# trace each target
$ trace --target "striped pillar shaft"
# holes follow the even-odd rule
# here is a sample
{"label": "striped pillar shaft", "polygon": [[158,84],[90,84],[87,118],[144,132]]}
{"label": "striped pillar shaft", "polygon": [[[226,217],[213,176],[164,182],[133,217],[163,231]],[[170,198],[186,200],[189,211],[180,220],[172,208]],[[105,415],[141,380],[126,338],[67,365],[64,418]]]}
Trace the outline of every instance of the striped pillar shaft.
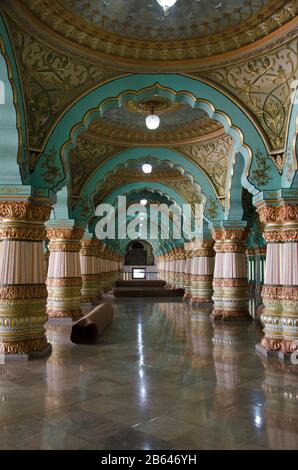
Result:
{"label": "striped pillar shaft", "polygon": [[96,240],[96,263],[97,283],[97,300],[101,300],[102,298],[102,263],[101,254],[102,246],[99,240]]}
{"label": "striped pillar shaft", "polygon": [[186,248],[185,255],[185,265],[184,280],[184,284],[185,290],[184,299],[188,301],[191,300],[191,280],[192,260],[192,252],[190,247]]}
{"label": "striped pillar shaft", "polygon": [[215,242],[214,250],[216,251],[213,284],[213,294],[214,308],[211,317],[215,319],[231,320],[232,319],[251,319],[248,309],[248,282],[247,273],[246,246],[247,230],[244,228],[220,228],[212,230],[212,236]]}
{"label": "striped pillar shaft", "polygon": [[179,247],[177,253],[176,258],[176,287],[178,288],[182,288],[183,290],[185,283],[185,254],[184,247]]}
{"label": "striped pillar shaft", "polygon": [[50,241],[49,246],[50,256],[47,282],[48,296],[47,310],[50,318],[78,318],[82,315],[81,310],[81,293],[82,283],[79,252],[81,248],[81,239],[84,233],[83,229],[76,227],[49,227],[47,230],[47,235]]}
{"label": "striped pillar shaft", "polygon": [[50,217],[51,207],[34,203],[30,200],[22,201],[0,201],[0,236],[2,240],[0,258],[0,352],[6,354],[21,354],[26,355],[47,350],[49,346],[46,339],[44,325],[47,320],[46,307],[47,290],[46,292],[43,250],[43,244],[46,234],[44,223]]}
{"label": "striped pillar shaft", "polygon": [[212,301],[213,288],[212,286],[214,269],[214,259],[215,253],[213,249],[214,240],[196,241],[192,253],[192,261],[191,284],[191,301],[194,303],[211,303]]}

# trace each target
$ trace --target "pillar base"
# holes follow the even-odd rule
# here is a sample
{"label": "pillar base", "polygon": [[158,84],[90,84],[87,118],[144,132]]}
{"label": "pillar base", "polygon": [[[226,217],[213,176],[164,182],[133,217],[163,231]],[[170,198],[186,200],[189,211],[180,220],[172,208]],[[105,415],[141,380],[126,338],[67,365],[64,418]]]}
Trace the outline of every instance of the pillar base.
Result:
{"label": "pillar base", "polygon": [[0,353],[0,364],[4,364],[11,361],[27,361],[33,359],[41,359],[50,356],[52,352],[52,345],[48,342],[47,345],[43,350],[39,351],[31,351],[27,353],[16,354],[6,353]]}
{"label": "pillar base", "polygon": [[211,298],[205,297],[196,297],[192,296],[191,298],[191,302],[195,304],[212,304],[213,302]]}
{"label": "pillar base", "polygon": [[79,310],[66,311],[56,310],[48,310],[48,315],[49,319],[74,319],[78,319],[82,317],[82,312],[79,308]]}
{"label": "pillar base", "polygon": [[239,320],[251,321],[252,319],[251,315],[249,313],[248,309],[240,310],[235,310],[213,309],[211,316],[211,319],[216,320],[214,321],[220,320],[222,321]]}
{"label": "pillar base", "polygon": [[258,354],[267,359],[270,358],[276,358],[280,359],[284,361],[290,361],[292,353],[286,353],[279,350],[269,350],[264,347],[261,343],[257,344],[256,343],[255,349]]}

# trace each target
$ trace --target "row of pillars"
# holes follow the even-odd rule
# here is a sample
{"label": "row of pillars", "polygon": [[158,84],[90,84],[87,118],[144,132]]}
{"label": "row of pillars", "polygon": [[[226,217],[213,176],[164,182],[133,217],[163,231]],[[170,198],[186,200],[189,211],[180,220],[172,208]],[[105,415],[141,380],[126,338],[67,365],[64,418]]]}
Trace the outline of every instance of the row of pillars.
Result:
{"label": "row of pillars", "polygon": [[[52,207],[48,202],[36,201],[31,197],[24,197],[24,200],[12,200],[0,201],[0,353],[8,355],[21,355],[30,356],[44,352],[49,348],[45,334],[44,325],[49,318],[76,318],[81,316],[81,307],[88,303],[96,303],[104,292],[108,291],[120,273],[122,263],[119,255],[105,247],[99,240],[84,240],[84,230],[69,221],[64,225],[46,223],[50,216]],[[44,245],[47,241],[49,254],[44,256]],[[49,267],[45,270],[45,262]]]}
{"label": "row of pillars", "polygon": [[75,227],[69,228],[55,228],[47,228],[48,250],[45,254],[46,264],[46,281],[48,293],[47,306],[47,311],[49,318],[79,318],[82,314],[81,307],[95,304],[102,298],[102,294],[109,291],[119,276],[122,265],[122,259],[117,253],[113,252],[96,239],[83,239],[84,233],[83,229]]}
{"label": "row of pillars", "polygon": [[[212,239],[193,242],[158,257],[159,276],[169,284],[185,288],[185,299],[197,303],[213,303],[212,318],[221,320],[250,319],[248,307],[249,291],[247,257],[250,262],[252,254],[246,250],[247,229],[240,224],[232,228],[223,222],[220,228],[212,229]],[[266,352],[278,352],[281,357],[298,350],[298,205],[282,203],[269,207],[264,200],[260,200],[258,207],[259,216],[264,227],[263,236],[267,244],[266,253],[262,249],[258,252],[251,269],[254,269],[253,280],[261,286],[261,294],[264,308],[261,318],[265,333],[260,346]]]}

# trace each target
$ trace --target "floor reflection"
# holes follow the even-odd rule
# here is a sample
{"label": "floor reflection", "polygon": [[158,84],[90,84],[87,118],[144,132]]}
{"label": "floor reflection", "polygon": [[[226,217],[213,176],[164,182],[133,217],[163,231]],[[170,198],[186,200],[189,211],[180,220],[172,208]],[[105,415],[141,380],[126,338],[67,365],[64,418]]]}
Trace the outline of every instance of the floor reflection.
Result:
{"label": "floor reflection", "polygon": [[38,360],[25,363],[8,363],[0,366],[0,449],[269,449],[298,449],[298,367],[272,359],[264,360],[255,353],[255,344],[259,342],[262,333],[260,325],[255,321],[248,324],[244,322],[214,323],[210,321],[210,308],[193,307],[183,302],[153,302],[147,299],[115,302],[116,319],[97,346],[75,346],[69,340],[71,323],[50,322],[47,329],[48,338],[53,347],[53,354],[46,360]]}

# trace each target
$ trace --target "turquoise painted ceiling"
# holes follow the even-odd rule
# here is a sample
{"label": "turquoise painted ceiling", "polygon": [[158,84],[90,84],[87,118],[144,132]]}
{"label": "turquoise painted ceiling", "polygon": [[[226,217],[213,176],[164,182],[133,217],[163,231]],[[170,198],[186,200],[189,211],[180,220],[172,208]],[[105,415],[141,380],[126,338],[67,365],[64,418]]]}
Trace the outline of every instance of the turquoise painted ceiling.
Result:
{"label": "turquoise painted ceiling", "polygon": [[[160,130],[166,130],[194,123],[194,122],[208,119],[208,114],[199,109],[195,109],[188,105],[180,104],[178,109],[171,112],[161,114]],[[145,122],[145,114],[134,113],[127,109],[124,106],[120,108],[107,110],[104,114],[104,119],[109,123],[124,126],[132,127],[149,132],[146,127]],[[157,111],[156,114],[160,114]]]}
{"label": "turquoise painted ceiling", "polygon": [[161,7],[155,0],[61,0],[65,7],[90,22],[95,26],[105,31],[136,39],[161,40],[169,40],[204,37],[222,32],[237,25],[241,22],[247,21],[250,17],[256,14],[270,0],[178,0],[175,6],[171,8],[169,16],[165,16]]}

